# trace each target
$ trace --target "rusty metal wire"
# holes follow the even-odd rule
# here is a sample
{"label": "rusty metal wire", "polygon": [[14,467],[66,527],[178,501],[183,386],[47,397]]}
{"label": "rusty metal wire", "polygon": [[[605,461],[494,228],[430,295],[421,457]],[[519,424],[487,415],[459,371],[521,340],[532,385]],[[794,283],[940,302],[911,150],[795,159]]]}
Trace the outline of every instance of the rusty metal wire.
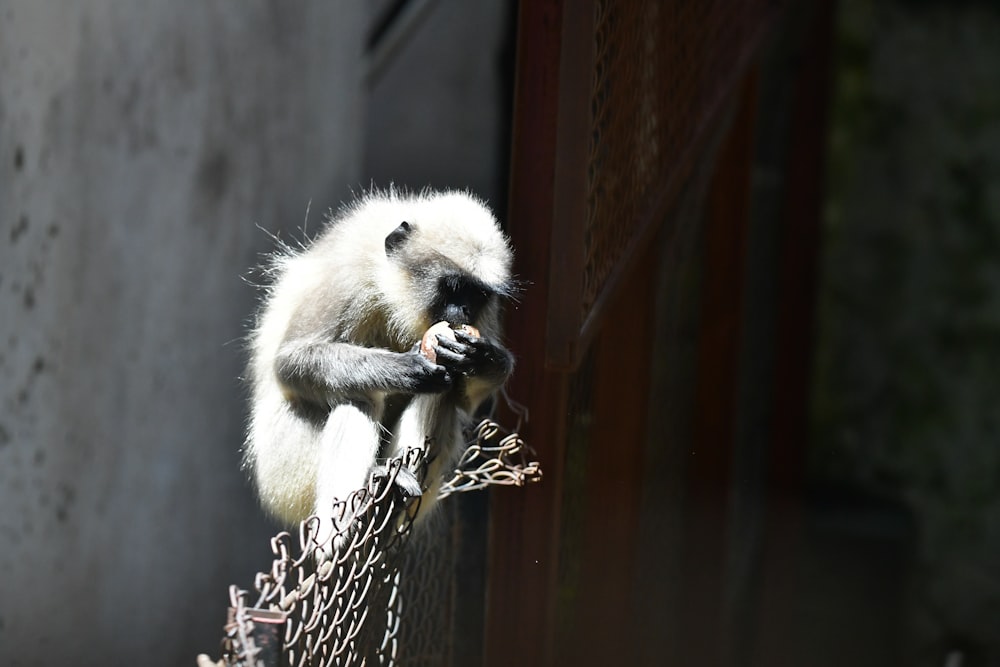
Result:
{"label": "rusty metal wire", "polygon": [[453,493],[477,490],[491,485],[524,486],[527,482],[538,481],[541,477],[541,470],[538,462],[529,462],[525,456],[527,446],[517,433],[513,432],[503,435],[503,429],[495,422],[488,420],[482,420],[475,430],[475,437],[468,445],[455,470],[452,478],[443,483],[438,498],[444,498]]}
{"label": "rusty metal wire", "polygon": [[[546,358],[555,368],[576,369],[591,337],[600,327],[604,310],[638,256],[657,230],[673,224],[666,214],[673,207],[737,89],[772,24],[777,21],[786,0],[703,0],[696,2],[652,0],[597,0],[559,3],[526,19],[548,25],[550,14],[564,18],[560,31],[564,47],[555,49],[524,43],[547,78],[524,77],[525,88],[520,103],[524,131],[539,133],[532,141],[555,139],[551,154],[539,153],[555,176],[547,187],[526,186],[525,193],[534,200],[529,206],[553,205],[551,228],[541,234],[561,241],[550,249],[546,314]],[[540,33],[526,32],[525,39],[542,39],[548,32],[537,27]],[[535,119],[535,104],[543,104],[542,120]],[[521,64],[526,73],[537,65],[527,61]]]}
{"label": "rusty metal wire", "polygon": [[[701,2],[674,2],[599,0],[595,1],[594,50],[591,85],[591,130],[588,167],[588,216],[585,222],[582,318],[586,318],[608,278],[635,238],[650,206],[652,197],[670,182],[685,183],[693,159],[735,79],[741,75],[740,64],[754,52],[753,45],[780,0],[705,0]],[[574,274],[566,280],[580,280]]]}
{"label": "rusty metal wire", "polygon": [[[443,605],[454,593],[449,577],[456,556],[441,535],[441,522],[423,521],[439,528],[421,526],[414,532],[413,522],[420,499],[406,497],[394,480],[403,467],[422,480],[428,463],[423,449],[415,448],[390,461],[382,473],[373,474],[367,486],[335,505],[334,522],[338,529],[332,533],[314,516],[301,524],[297,541],[285,531],[270,540],[274,558],[269,571],[257,574],[252,592],[231,586],[229,621],[224,628],[222,665],[254,667],[281,665],[303,667],[440,664],[440,636],[427,643],[426,635],[439,635],[445,626]],[[472,430],[471,439],[451,476],[442,485],[438,498],[495,485],[523,485],[541,479],[541,469],[520,437],[487,418]],[[407,626],[419,619],[420,631]],[[198,664],[209,664],[201,656]]]}

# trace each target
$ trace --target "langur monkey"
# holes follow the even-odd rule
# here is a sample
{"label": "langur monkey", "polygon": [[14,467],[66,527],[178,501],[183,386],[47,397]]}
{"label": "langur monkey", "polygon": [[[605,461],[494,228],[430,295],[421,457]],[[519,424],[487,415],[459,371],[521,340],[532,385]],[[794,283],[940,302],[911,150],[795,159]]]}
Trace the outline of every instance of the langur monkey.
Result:
{"label": "langur monkey", "polygon": [[[251,412],[244,454],[264,509],[291,526],[314,514],[328,522],[335,502],[366,486],[371,473],[411,447],[426,447],[429,464],[423,489],[403,469],[396,482],[410,495],[423,495],[417,520],[435,504],[442,474],[453,467],[461,453],[464,426],[484,400],[504,384],[513,367],[513,356],[500,343],[501,302],[515,292],[511,274],[512,250],[493,215],[482,202],[463,192],[423,192],[415,195],[372,191],[331,218],[315,240],[298,250],[283,247],[264,270],[271,278],[249,340]],[[434,363],[418,347],[425,331],[438,321],[478,328],[478,336],[458,330],[433,342]]]}

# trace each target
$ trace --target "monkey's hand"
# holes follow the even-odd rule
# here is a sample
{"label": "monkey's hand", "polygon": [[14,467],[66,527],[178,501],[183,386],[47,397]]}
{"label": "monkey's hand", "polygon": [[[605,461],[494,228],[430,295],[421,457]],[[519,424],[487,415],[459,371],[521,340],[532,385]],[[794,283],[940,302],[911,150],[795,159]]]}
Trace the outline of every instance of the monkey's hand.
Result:
{"label": "monkey's hand", "polygon": [[401,371],[399,378],[399,386],[394,388],[401,391],[411,393],[441,393],[451,388],[453,380],[448,368],[430,361],[417,351],[399,354]]}
{"label": "monkey's hand", "polygon": [[438,362],[445,366],[449,371],[460,373],[464,375],[505,379],[510,373],[513,367],[513,358],[507,350],[486,339],[472,335],[460,330],[454,330],[455,339],[442,335],[437,336],[438,343],[435,347]]}

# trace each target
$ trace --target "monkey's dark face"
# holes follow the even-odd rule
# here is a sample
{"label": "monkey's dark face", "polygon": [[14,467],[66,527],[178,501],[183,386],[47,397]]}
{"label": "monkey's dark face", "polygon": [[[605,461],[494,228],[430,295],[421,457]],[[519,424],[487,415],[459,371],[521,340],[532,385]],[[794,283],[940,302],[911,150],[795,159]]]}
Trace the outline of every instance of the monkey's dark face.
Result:
{"label": "monkey's dark face", "polygon": [[458,273],[441,276],[437,281],[435,294],[430,307],[431,320],[436,321],[444,320],[454,325],[471,325],[476,324],[485,307],[496,297],[492,290],[469,275]]}
{"label": "monkey's dark face", "polygon": [[[463,234],[443,233],[431,225],[403,222],[384,238],[385,255],[393,270],[385,274],[386,279],[382,287],[394,317],[405,313],[409,335],[418,337],[433,323],[443,321],[456,325],[472,325],[490,331],[497,329],[501,297],[508,293],[507,278],[502,272],[485,271],[493,279],[500,277],[500,285],[494,285],[479,275],[485,258],[494,251],[486,249],[482,240],[463,238]],[[501,239],[493,239],[499,241],[498,260],[493,265],[503,266],[508,249]]]}

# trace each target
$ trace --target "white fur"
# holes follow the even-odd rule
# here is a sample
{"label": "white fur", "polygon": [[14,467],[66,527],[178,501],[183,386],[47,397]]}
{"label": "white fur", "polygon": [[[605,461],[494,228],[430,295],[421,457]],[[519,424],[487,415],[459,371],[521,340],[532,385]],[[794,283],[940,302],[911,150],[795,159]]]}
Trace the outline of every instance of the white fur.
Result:
{"label": "white fur", "polygon": [[[325,417],[296,410],[294,391],[280,381],[276,364],[282,353],[301,360],[303,368],[314,359],[334,377],[370,372],[379,380],[383,361],[409,351],[432,323],[427,308],[427,286],[386,258],[385,238],[405,220],[417,231],[410,249],[433,277],[440,267],[455,265],[502,294],[510,290],[511,250],[490,211],[478,200],[463,192],[404,194],[393,191],[369,193],[333,217],[313,243],[299,250],[284,249],[265,270],[274,280],[265,293],[255,328],[250,337],[251,414],[245,448],[245,465],[253,474],[263,507],[282,521],[293,524],[313,514],[328,514],[334,501],[364,486],[377,457],[397,456],[408,448],[429,442],[436,450],[421,513],[434,504],[442,473],[451,467],[461,451],[461,425],[504,378],[469,378],[462,398],[448,393],[414,395],[396,424],[382,424],[387,397],[395,392],[371,391],[360,397],[323,389],[329,412]],[[499,345],[499,306],[492,302],[476,322],[484,339]],[[386,452],[379,452],[381,429],[395,427]],[[359,356],[349,369],[339,351]],[[327,350],[328,344],[347,344]]]}

